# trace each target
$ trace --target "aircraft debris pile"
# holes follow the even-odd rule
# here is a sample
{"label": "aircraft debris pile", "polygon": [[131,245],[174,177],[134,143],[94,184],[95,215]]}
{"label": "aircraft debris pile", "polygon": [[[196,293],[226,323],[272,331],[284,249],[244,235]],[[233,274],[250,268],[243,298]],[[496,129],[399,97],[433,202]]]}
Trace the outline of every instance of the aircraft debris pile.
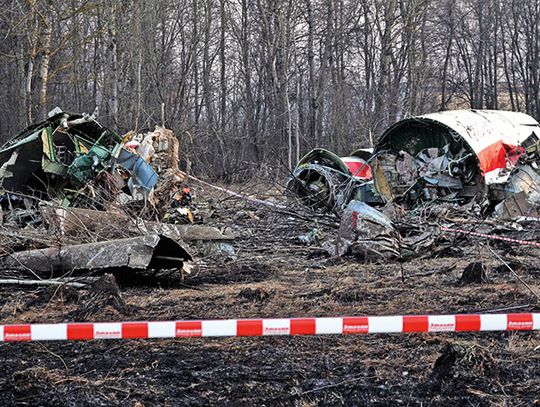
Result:
{"label": "aircraft debris pile", "polygon": [[365,201],[379,202],[379,199],[372,194],[372,169],[368,163],[373,151],[369,149],[362,149],[354,151],[347,157],[340,157],[327,150],[319,148],[311,151],[301,159],[287,183],[286,188],[289,195],[299,198],[302,204],[314,209],[321,211],[343,208],[353,199]]}
{"label": "aircraft debris pile", "polygon": [[185,175],[179,168],[179,141],[172,131],[158,126],[154,131],[141,134],[131,132],[122,137],[99,123],[93,115],[64,113],[57,107],[45,121],[32,125],[0,147],[0,201],[1,215],[0,239],[2,246],[0,261],[2,273],[19,278],[26,276],[49,276],[76,271],[119,271],[143,269],[159,270],[172,269],[187,271],[192,257],[185,241],[228,241],[232,238],[211,227],[193,224],[197,216]]}
{"label": "aircraft debris pile", "polygon": [[[381,258],[396,257],[418,253],[435,241],[440,233],[437,227],[445,222],[444,216],[433,219],[430,226],[426,219],[418,222],[418,213],[437,213],[437,207],[455,206],[482,219],[491,218],[501,221],[538,221],[540,205],[540,124],[526,114],[510,112],[483,110],[461,110],[436,113],[400,120],[383,133],[372,151],[364,150],[350,155],[358,161],[351,164],[350,157],[341,158],[325,149],[317,149],[310,152],[300,161],[287,183],[287,194],[297,199],[301,204],[317,210],[336,213],[341,217],[341,225],[337,236],[324,244],[330,254],[339,255],[359,248],[365,253],[376,251]],[[423,229],[411,234],[411,227],[396,229],[396,223],[406,224],[410,225],[423,224]]]}

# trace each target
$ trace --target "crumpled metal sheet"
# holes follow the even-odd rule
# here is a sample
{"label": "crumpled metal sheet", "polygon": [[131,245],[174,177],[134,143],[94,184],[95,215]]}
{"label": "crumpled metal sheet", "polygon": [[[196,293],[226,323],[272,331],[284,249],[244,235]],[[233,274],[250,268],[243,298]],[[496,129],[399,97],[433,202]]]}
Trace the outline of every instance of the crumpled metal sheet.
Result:
{"label": "crumpled metal sheet", "polygon": [[293,176],[287,184],[287,190],[293,192],[301,201],[305,205],[314,209],[331,210],[344,204],[346,191],[340,187],[346,183],[346,176],[338,170],[318,164],[306,164],[296,170]]}
{"label": "crumpled metal sheet", "polygon": [[506,189],[508,193],[517,194],[515,193],[523,192],[526,194],[528,202],[535,204],[540,204],[540,174],[528,165],[518,165],[510,178]]}
{"label": "crumpled metal sheet", "polygon": [[375,149],[375,154],[395,143],[398,138],[403,139],[402,128],[412,123],[425,124],[433,123],[449,130],[454,137],[463,139],[475,154],[478,160],[479,167],[485,178],[486,184],[501,183],[507,180],[509,174],[501,170],[506,169],[508,151],[517,146],[530,137],[533,132],[540,134],[540,125],[537,121],[527,114],[515,112],[488,110],[455,110],[429,114],[401,120],[387,129],[381,137]]}
{"label": "crumpled metal sheet", "polygon": [[527,195],[525,191],[520,191],[507,198],[495,206],[494,214],[500,219],[509,220],[518,219],[524,217],[538,217],[540,213],[538,209],[531,205],[531,204],[527,199]]}
{"label": "crumpled metal sheet", "polygon": [[132,193],[134,192],[134,187],[141,187],[149,191],[155,186],[158,181],[158,175],[150,165],[150,164],[143,159],[140,155],[134,154],[124,149],[121,149],[115,164],[125,169],[130,172],[131,176],[128,182],[128,185]]}
{"label": "crumpled metal sheet", "polygon": [[5,270],[24,271],[30,270],[38,274],[71,271],[89,271],[93,270],[106,271],[112,271],[121,269],[144,270],[149,269],[160,270],[165,269],[182,268],[183,262],[193,259],[182,244],[169,238],[154,234],[149,234],[143,236],[98,242],[16,252],[0,258],[0,263]]}
{"label": "crumpled metal sheet", "polygon": [[381,201],[373,195],[372,169],[367,161],[371,155],[371,151],[367,149],[356,150],[347,157],[340,157],[330,151],[319,148],[309,152],[300,160],[288,181],[286,188],[288,195],[298,198],[302,204],[313,209],[329,211],[336,210],[341,211],[347,203],[356,197],[362,197],[362,200],[371,201]]}
{"label": "crumpled metal sheet", "polygon": [[49,173],[62,177],[69,177],[78,182],[84,182],[91,178],[110,158],[121,141],[117,134],[99,124],[94,117],[86,114],[75,114],[62,112],[58,109],[57,113],[40,123],[33,124],[21,133],[11,139],[0,148],[0,163],[3,170],[0,175],[3,179],[3,185],[6,190],[13,191],[19,191],[23,189],[36,171],[42,168],[45,173]]}
{"label": "crumpled metal sheet", "polygon": [[367,258],[377,258],[381,259],[400,258],[400,238],[390,219],[379,211],[363,202],[353,200],[347,206],[342,216],[339,229],[336,238],[323,243],[323,247],[331,256],[341,256],[350,251],[354,254]]}

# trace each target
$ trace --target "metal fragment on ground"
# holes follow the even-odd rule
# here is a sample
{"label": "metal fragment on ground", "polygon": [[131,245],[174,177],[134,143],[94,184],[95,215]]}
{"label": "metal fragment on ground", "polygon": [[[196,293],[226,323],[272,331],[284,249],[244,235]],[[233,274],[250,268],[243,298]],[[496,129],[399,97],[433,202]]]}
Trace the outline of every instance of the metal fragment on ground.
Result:
{"label": "metal fragment on ground", "polygon": [[43,219],[47,226],[51,235],[57,234],[71,236],[91,232],[104,238],[117,239],[126,235],[147,234],[156,234],[168,237],[174,240],[182,241],[213,240],[222,240],[227,241],[234,240],[234,236],[230,234],[225,234],[215,227],[199,225],[172,224],[134,219],[121,212],[109,212],[80,208],[57,208],[44,205],[41,209]]}
{"label": "metal fragment on ground", "polygon": [[335,238],[323,243],[323,247],[331,256],[342,256],[349,251],[364,258],[396,258],[400,257],[400,250],[399,235],[389,219],[379,211],[363,202],[355,201],[351,201],[343,213],[338,232]]}
{"label": "metal fragment on ground", "polygon": [[153,234],[143,236],[89,243],[16,252],[11,254],[0,257],[0,261],[4,270],[11,270],[23,272],[30,270],[36,274],[72,271],[89,271],[94,270],[105,271],[124,270],[128,269],[135,270],[142,270],[181,269],[184,262],[192,260],[191,256],[182,244],[169,238]]}

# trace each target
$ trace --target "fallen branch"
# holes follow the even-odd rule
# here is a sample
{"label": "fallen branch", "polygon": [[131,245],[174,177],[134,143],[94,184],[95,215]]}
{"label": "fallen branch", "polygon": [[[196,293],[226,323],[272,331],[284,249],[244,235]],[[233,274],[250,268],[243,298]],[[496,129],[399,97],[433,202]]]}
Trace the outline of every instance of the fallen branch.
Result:
{"label": "fallen branch", "polygon": [[539,300],[540,300],[540,295],[527,284],[512,268],[507,262],[492,249],[488,247],[491,252],[507,267],[522,284]]}
{"label": "fallen branch", "polygon": [[49,280],[37,280],[15,279],[0,279],[0,285],[17,285],[40,286],[63,286],[61,285],[70,286],[76,288],[84,288],[88,284],[79,282],[67,281],[53,279]]}
{"label": "fallen branch", "polygon": [[[268,206],[280,209],[287,209],[287,206],[272,202],[249,197],[245,195],[217,186],[197,178],[192,175],[189,175],[189,179],[197,182],[201,184],[217,190],[225,193],[231,196],[237,197],[250,202],[261,205]],[[187,177],[186,173],[182,171],[178,171],[185,177]]]}

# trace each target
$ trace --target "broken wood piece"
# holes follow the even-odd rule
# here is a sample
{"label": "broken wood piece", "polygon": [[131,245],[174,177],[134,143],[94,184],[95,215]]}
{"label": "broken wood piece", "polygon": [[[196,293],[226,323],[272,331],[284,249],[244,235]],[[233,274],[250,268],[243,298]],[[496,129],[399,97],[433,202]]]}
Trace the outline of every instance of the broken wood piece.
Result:
{"label": "broken wood piece", "polygon": [[84,288],[89,284],[85,283],[72,281],[65,281],[56,279],[40,280],[13,279],[0,279],[0,285],[16,285],[39,286],[68,286],[76,288]]}

